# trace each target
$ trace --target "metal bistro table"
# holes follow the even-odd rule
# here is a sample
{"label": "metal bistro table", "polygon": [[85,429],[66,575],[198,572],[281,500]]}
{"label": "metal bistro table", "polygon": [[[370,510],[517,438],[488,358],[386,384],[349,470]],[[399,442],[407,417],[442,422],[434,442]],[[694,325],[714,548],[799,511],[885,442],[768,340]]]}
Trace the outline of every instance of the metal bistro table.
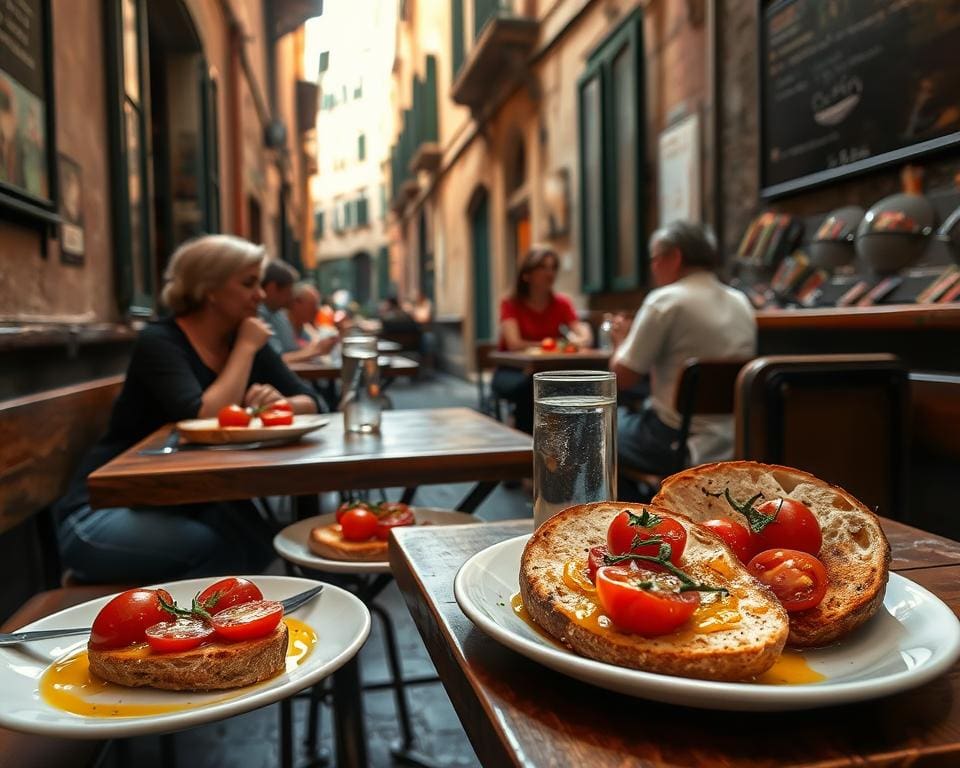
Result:
{"label": "metal bistro table", "polygon": [[[642,700],[600,689],[540,666],[488,637],[463,614],[454,597],[454,576],[471,555],[501,541],[532,531],[531,520],[430,530],[395,529],[389,546],[392,570],[445,687],[483,766],[533,766],[588,765],[601,768],[641,765],[650,768],[701,766],[851,768],[858,766],[960,766],[960,664],[927,685],[881,699],[798,712],[732,712],[697,710]],[[885,519],[881,521],[893,551],[892,569],[932,591],[956,613],[960,611],[960,543]]]}
{"label": "metal bistro table", "polygon": [[530,376],[537,372],[562,370],[607,370],[611,352],[597,349],[582,349],[572,353],[534,351],[495,351],[490,353],[489,361],[499,366],[518,369]]}
{"label": "metal bistro table", "polygon": [[[457,508],[471,513],[501,481],[527,478],[532,470],[532,438],[468,408],[384,411],[380,434],[345,434],[341,413],[330,414],[330,424],[293,444],[249,450],[179,450],[166,456],[140,454],[163,445],[173,428],[164,427],[91,474],[87,480],[93,507],[167,505],[291,494],[315,505],[318,492],[405,486],[404,498],[411,501],[417,484],[477,483]],[[365,766],[367,762],[358,666],[356,657],[334,673],[334,725],[338,766]]]}

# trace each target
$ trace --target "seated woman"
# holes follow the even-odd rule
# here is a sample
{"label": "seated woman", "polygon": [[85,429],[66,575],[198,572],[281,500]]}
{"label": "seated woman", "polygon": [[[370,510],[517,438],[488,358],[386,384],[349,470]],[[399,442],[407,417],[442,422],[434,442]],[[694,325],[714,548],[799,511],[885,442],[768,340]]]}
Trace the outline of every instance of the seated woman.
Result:
{"label": "seated woman", "polygon": [[[517,275],[513,294],[502,301],[500,309],[500,337],[499,346],[501,350],[522,351],[533,345],[539,346],[543,339],[565,337],[567,341],[581,347],[590,346],[593,337],[588,325],[578,320],[575,309],[569,298],[552,290],[559,267],[559,257],[549,248],[535,247],[525,255]],[[495,370],[491,388],[499,397],[515,403],[515,424],[518,429],[533,434],[533,399],[532,380],[518,369],[500,367]]]}
{"label": "seated woman", "polygon": [[174,315],[146,326],[135,343],[122,392],[114,405],[108,432],[86,458],[67,493],[56,505],[62,562],[82,581],[142,583],[226,573],[257,573],[272,560],[271,532],[248,501],[161,508],[91,510],[86,487],[86,476],[166,423],[197,417],[215,417],[225,405],[264,406],[285,397],[297,413],[317,413],[319,401],[306,384],[294,376],[268,344],[270,329],[256,314],[264,295],[259,280],[265,256],[263,247],[233,236],[215,235],[196,239],[181,246],[173,255],[166,271],[162,299]]}

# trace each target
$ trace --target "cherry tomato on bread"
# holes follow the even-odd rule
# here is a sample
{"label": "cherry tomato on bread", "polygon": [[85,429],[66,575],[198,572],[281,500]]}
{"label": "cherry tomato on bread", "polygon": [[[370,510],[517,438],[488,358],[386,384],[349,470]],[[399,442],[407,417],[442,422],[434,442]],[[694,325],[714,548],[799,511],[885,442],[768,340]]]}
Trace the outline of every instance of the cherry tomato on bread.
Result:
{"label": "cherry tomato on bread", "polygon": [[799,501],[791,499],[771,499],[759,505],[756,510],[763,515],[774,518],[756,536],[759,550],[782,548],[786,547],[815,555],[819,553],[822,543],[822,536],[818,520],[807,506]]}
{"label": "cherry tomato on bread", "polygon": [[162,589],[132,589],[117,595],[104,606],[97,615],[92,626],[89,644],[94,650],[103,650],[119,648],[144,641],[146,629],[158,623],[171,620],[173,616],[161,606],[161,599],[168,605],[172,605],[173,601],[169,593]]}
{"label": "cherry tomato on bread", "polygon": [[200,619],[180,618],[174,621],[164,621],[153,625],[145,630],[145,637],[152,650],[158,653],[176,653],[186,651],[196,647],[211,637],[214,633],[213,626]]}
{"label": "cherry tomato on bread", "polygon": [[405,504],[391,505],[381,505],[381,513],[378,517],[378,521],[376,529],[376,537],[385,541],[389,538],[389,533],[392,528],[413,525],[415,522],[414,514]]}
{"label": "cherry tomato on bread", "polygon": [[740,561],[746,565],[756,551],[756,543],[750,531],[743,525],[728,518],[720,518],[705,521],[701,525],[719,537],[729,546]]}
{"label": "cherry tomato on bread", "polygon": [[343,515],[350,510],[357,508],[360,508],[368,511],[372,511],[370,506],[367,502],[361,501],[346,501],[340,505],[336,512],[336,522],[341,524]]}
{"label": "cherry tomato on bread", "polygon": [[260,413],[260,418],[263,426],[267,427],[292,425],[294,418],[293,413],[289,411],[268,410]]}
{"label": "cherry tomato on bread", "polygon": [[246,579],[238,577],[227,577],[211,585],[197,595],[197,601],[204,610],[211,614],[214,614],[240,604],[264,599],[261,590],[252,582]]}
{"label": "cherry tomato on bread", "polygon": [[265,636],[276,628],[283,616],[283,605],[276,601],[262,600],[240,604],[219,613],[212,617],[211,624],[217,636],[230,641],[250,640]]}
{"label": "cherry tomato on bread", "polygon": [[621,566],[604,566],[597,571],[596,583],[598,599],[605,615],[622,631],[649,637],[666,634],[675,631],[690,618],[700,603],[700,594],[696,591],[679,592],[680,581],[671,575]]}
{"label": "cherry tomato on bread", "polygon": [[379,519],[371,510],[360,507],[354,507],[343,514],[340,520],[343,538],[349,541],[365,541],[376,535]]}
{"label": "cherry tomato on bread", "polygon": [[218,422],[220,427],[245,427],[249,426],[251,419],[250,413],[245,409],[237,405],[229,405],[222,408],[218,414]]}
{"label": "cherry tomato on bread", "polygon": [[829,583],[825,568],[818,558],[806,552],[788,549],[769,549],[756,554],[747,565],[747,570],[756,578],[771,589],[787,611],[792,612],[806,610],[814,607],[822,601]]}
{"label": "cherry tomato on bread", "polygon": [[[612,555],[623,555],[629,553],[651,557],[657,557],[662,542],[671,545],[670,561],[678,566],[686,544],[687,534],[682,524],[671,518],[662,518],[646,508],[639,516],[628,510],[624,510],[615,517],[608,528],[607,537],[607,545]],[[640,561],[640,567],[652,570],[663,570],[659,564]],[[652,539],[655,543],[645,544],[642,542]]]}

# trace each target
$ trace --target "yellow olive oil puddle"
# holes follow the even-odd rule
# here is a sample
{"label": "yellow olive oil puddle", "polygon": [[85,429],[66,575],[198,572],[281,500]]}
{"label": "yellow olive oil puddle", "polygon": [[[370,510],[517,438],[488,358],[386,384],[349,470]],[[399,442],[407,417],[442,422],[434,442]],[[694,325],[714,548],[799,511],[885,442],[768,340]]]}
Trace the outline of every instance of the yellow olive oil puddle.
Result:
{"label": "yellow olive oil puddle", "polygon": [[[132,703],[125,700],[135,689],[104,681],[90,672],[86,648],[50,665],[41,677],[39,691],[44,701],[54,708],[81,716],[107,718],[138,717],[184,711],[200,706],[210,706],[237,698],[256,686],[234,689],[214,698],[207,698],[210,694],[199,692],[182,692],[155,691],[153,692],[176,703]],[[288,632],[288,646],[286,656],[286,672],[290,672],[306,660],[317,641],[316,631],[296,618],[284,617]],[[270,680],[261,682],[258,686],[269,684]]]}
{"label": "yellow olive oil puddle", "polygon": [[772,668],[756,678],[755,682],[768,685],[794,685],[816,683],[825,680],[826,676],[813,670],[809,665],[804,655],[796,651],[784,650]]}

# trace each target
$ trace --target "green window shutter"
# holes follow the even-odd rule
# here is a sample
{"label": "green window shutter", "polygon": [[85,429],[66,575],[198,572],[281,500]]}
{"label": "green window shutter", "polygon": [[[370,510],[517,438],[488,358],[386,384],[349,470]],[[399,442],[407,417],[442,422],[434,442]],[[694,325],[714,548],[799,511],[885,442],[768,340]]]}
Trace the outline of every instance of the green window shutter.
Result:
{"label": "green window shutter", "polygon": [[423,129],[422,141],[437,143],[439,139],[438,122],[437,76],[437,61],[435,56],[427,55],[426,63],[425,79],[423,85],[423,97],[422,102],[423,118],[422,123]]}
{"label": "green window shutter", "polygon": [[365,134],[361,133],[358,137],[358,160],[363,162],[366,158],[366,147]]}
{"label": "green window shutter", "polygon": [[387,246],[380,246],[377,257],[377,277],[378,295],[380,299],[385,299],[390,293],[390,275],[389,252]]}
{"label": "green window shutter", "polygon": [[314,214],[314,240],[319,240],[324,237],[325,221],[324,210],[317,210]]}
{"label": "green window shutter", "polygon": [[218,111],[218,89],[217,82],[209,76],[208,63],[202,57],[199,62],[200,78],[199,88],[201,99],[200,112],[202,127],[202,157],[199,166],[201,181],[199,189],[204,220],[204,230],[208,233],[216,233],[221,231],[220,209],[221,205],[219,148],[218,139],[219,116]]}
{"label": "green window shutter", "polygon": [[452,55],[451,57],[453,70],[451,79],[455,80],[463,64],[465,56],[464,35],[464,0],[451,0],[451,29],[452,43],[451,47]]}
{"label": "green window shutter", "polygon": [[646,275],[645,241],[643,223],[644,142],[642,13],[637,9],[612,33],[589,58],[586,69],[578,80],[578,98],[582,287],[585,292],[634,289],[644,282]]}
{"label": "green window shutter", "polygon": [[368,211],[368,202],[366,197],[361,197],[356,201],[357,207],[357,226],[366,226],[369,224]]}
{"label": "green window shutter", "polygon": [[[122,310],[133,316],[148,317],[154,313],[156,289],[151,210],[152,190],[148,168],[150,133],[149,101],[147,97],[148,41],[144,0],[106,0],[106,70],[109,146],[117,303]],[[124,35],[124,29],[135,29],[135,35]]]}
{"label": "green window shutter", "polygon": [[499,0],[474,0],[474,40],[478,39],[487,23],[496,16],[500,8],[500,4]]}

